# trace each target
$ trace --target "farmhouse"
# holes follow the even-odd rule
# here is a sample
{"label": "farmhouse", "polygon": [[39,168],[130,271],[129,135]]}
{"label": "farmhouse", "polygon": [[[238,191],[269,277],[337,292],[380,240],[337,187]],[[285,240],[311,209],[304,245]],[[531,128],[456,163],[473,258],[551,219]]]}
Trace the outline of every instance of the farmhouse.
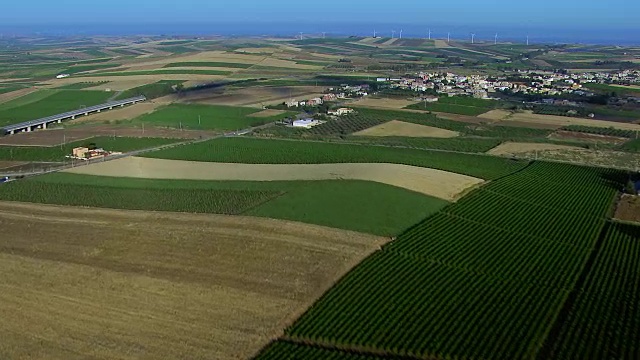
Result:
{"label": "farmhouse", "polygon": [[297,100],[293,99],[286,102],[285,105],[290,108],[293,107],[297,107],[299,106],[299,102]]}
{"label": "farmhouse", "polygon": [[310,106],[322,105],[323,104],[323,100],[320,98],[314,98],[307,101],[307,105]]}
{"label": "farmhouse", "polygon": [[328,112],[329,115],[333,115],[340,116],[355,112],[353,111],[355,110],[348,108],[338,108],[340,109],[333,110]]}
{"label": "farmhouse", "polygon": [[300,128],[304,128],[309,129],[313,127],[321,124],[325,122],[317,120],[311,119],[302,119],[300,120],[296,120],[292,122],[292,126],[295,127]]}

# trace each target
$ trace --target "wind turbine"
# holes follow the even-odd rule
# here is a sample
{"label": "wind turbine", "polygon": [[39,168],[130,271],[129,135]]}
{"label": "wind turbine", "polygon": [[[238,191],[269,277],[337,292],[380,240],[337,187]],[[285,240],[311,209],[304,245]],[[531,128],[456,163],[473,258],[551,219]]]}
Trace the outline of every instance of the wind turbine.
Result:
{"label": "wind turbine", "polygon": [[526,45],[529,46],[529,37],[527,34],[526,41]]}
{"label": "wind turbine", "polygon": [[431,40],[431,35],[432,33],[430,28],[429,30],[429,34],[428,32],[429,36],[428,34],[428,39]]}
{"label": "wind turbine", "polygon": [[497,45],[498,37],[498,33],[496,33],[495,36],[494,41],[494,45]]}
{"label": "wind turbine", "polygon": [[477,34],[473,33],[471,35],[471,43],[474,44],[475,40],[475,35]]}
{"label": "wind turbine", "polygon": [[322,36],[324,40],[326,37],[326,32],[322,32]]}
{"label": "wind turbine", "polygon": [[373,37],[373,38],[377,38],[377,33],[375,29],[374,28]]}
{"label": "wind turbine", "polygon": [[447,35],[447,43],[451,42],[450,41],[450,32],[448,32]]}
{"label": "wind turbine", "polygon": [[300,40],[303,40],[303,32],[298,33],[300,34]]}
{"label": "wind turbine", "polygon": [[399,38],[402,39],[402,35],[403,31],[401,28],[400,33],[400,34]]}
{"label": "wind turbine", "polygon": [[395,35],[396,31],[394,30],[392,30],[392,39],[396,38],[395,37]]}

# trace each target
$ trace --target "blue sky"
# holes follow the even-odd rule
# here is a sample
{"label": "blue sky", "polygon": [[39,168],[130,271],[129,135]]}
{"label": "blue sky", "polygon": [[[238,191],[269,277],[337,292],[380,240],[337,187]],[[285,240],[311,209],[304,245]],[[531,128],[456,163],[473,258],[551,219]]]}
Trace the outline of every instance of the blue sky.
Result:
{"label": "blue sky", "polygon": [[640,9],[640,0],[542,0],[532,1],[510,0],[447,0],[443,1],[413,0],[380,1],[372,0],[313,0],[309,1],[289,0],[101,0],[6,0],[0,7],[0,24],[12,25],[89,24],[176,24],[197,23],[212,24],[246,22],[290,23],[428,24],[454,26],[459,25],[503,28],[511,26],[520,27],[549,27],[561,29],[614,28],[640,29],[637,19]]}

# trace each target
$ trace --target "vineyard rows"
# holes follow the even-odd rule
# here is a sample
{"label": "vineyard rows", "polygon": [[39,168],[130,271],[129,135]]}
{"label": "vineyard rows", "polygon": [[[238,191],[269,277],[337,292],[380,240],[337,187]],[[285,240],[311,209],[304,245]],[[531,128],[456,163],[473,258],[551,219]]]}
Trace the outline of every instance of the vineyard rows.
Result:
{"label": "vineyard rows", "polygon": [[[358,349],[372,353],[388,353],[420,359],[449,357],[517,359],[537,356],[565,304],[597,246],[599,236],[606,224],[605,218],[623,174],[614,171],[536,162],[522,170],[496,180],[413,227],[362,263],[327,293],[285,333],[293,341],[347,349]],[[608,270],[597,283],[606,280]],[[629,280],[637,283],[638,277]]]}
{"label": "vineyard rows", "polygon": [[547,350],[540,358],[568,359],[581,358],[606,359],[637,359],[640,352],[640,299],[640,227],[636,226],[610,223],[603,241],[602,248],[588,275],[584,286],[580,289],[575,304],[569,310],[567,320],[560,324],[558,335],[547,344]]}
{"label": "vineyard rows", "polygon": [[534,350],[534,344],[542,341],[548,323],[566,296],[566,291],[550,288],[541,288],[505,282],[438,264],[425,262],[391,252],[379,252],[363,262],[305,314],[303,318],[287,331],[287,336],[296,340],[354,346],[371,351],[384,351],[421,358],[451,355],[463,357],[512,359],[530,356]]}
{"label": "vineyard rows", "polygon": [[432,168],[459,173],[485,179],[495,179],[513,172],[526,166],[526,162],[487,156],[413,149],[393,148],[387,147],[286,140],[268,140],[248,138],[223,138],[200,143],[175,147],[142,155],[146,157],[181,160],[241,163],[276,164],[309,164],[332,163],[393,163]]}
{"label": "vineyard rows", "polygon": [[545,286],[570,289],[585,260],[589,253],[588,248],[581,248],[559,241],[542,239],[531,234],[520,234],[445,214],[439,214],[419,224],[406,233],[401,238],[387,246],[385,250],[392,251],[416,258],[437,263],[475,273],[489,276],[506,281],[517,281]]}
{"label": "vineyard rows", "polygon": [[281,194],[276,191],[190,189],[173,189],[169,190],[161,189],[118,188],[120,187],[99,188],[89,185],[63,184],[49,183],[32,180],[25,180],[8,183],[0,187],[0,199],[7,201],[17,201],[76,206],[86,206],[138,210],[165,211],[198,213],[239,214],[255,206],[265,202]]}

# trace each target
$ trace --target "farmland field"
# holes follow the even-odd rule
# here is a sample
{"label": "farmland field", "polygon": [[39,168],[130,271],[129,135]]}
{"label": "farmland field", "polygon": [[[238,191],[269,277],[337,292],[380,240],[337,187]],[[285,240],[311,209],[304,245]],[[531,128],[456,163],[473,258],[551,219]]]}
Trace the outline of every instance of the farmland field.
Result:
{"label": "farmland field", "polygon": [[91,143],[108,151],[112,151],[127,152],[167,144],[178,142],[179,140],[174,139],[156,138],[140,138],[110,137],[102,136],[104,137],[94,137],[84,140],[67,143],[61,146],[42,147],[36,146],[21,147],[19,146],[0,146],[0,159],[4,160],[23,161],[48,161],[55,162],[65,160],[65,156],[71,155],[73,148],[83,146]]}
{"label": "farmland field", "polygon": [[[399,357],[408,355],[412,358],[535,358],[553,325],[594,251],[624,174],[616,171],[546,163],[534,163],[527,168],[493,182],[413,227],[358,266],[327,293],[292,326],[288,328],[283,339],[309,345],[355,352],[360,350]],[[623,315],[611,314],[613,318]]]}
{"label": "farmland field", "polygon": [[218,181],[170,180],[123,178],[58,173],[22,181],[9,183],[0,187],[0,200],[48,203],[52,204],[160,211],[175,211],[197,213],[210,213],[243,214],[305,222],[373,234],[389,236],[394,235],[447,205],[447,201],[379,183],[360,181]]}
{"label": "farmland field", "polygon": [[159,108],[152,113],[137,118],[132,121],[135,123],[143,123],[156,126],[190,129],[211,129],[224,131],[239,130],[276,121],[291,115],[289,112],[270,117],[252,117],[251,115],[260,111],[259,109],[216,105],[184,104],[172,104],[167,106]]}
{"label": "farmland field", "polygon": [[488,180],[503,176],[526,166],[526,162],[516,161],[486,156],[454,153],[447,153],[423,150],[340,144],[283,140],[269,140],[242,138],[223,138],[186,146],[182,146],[145,154],[144,157],[179,160],[242,163],[269,164],[311,164],[334,163],[392,163],[431,168],[463,174]]}
{"label": "farmland field", "polygon": [[0,281],[0,337],[0,356],[4,359],[20,358],[99,359],[134,358],[147,359],[210,359],[231,360],[253,356],[346,271],[386,240],[378,237],[285,221],[254,218],[78,208],[0,202],[0,221],[4,228],[0,246],[0,270],[4,275]]}
{"label": "farmland field", "polygon": [[98,163],[66,170],[65,172],[90,175],[162,179],[178,179],[223,181],[229,180],[264,181],[337,180],[355,180],[372,181],[398,187],[447,200],[454,200],[469,188],[477,186],[483,182],[481,179],[445,171],[397,164],[373,163],[301,164],[246,164],[201,162],[134,157],[128,157],[107,162]]}
{"label": "farmland field", "polygon": [[366,129],[353,134],[359,136],[378,136],[382,137],[395,136],[418,137],[445,138],[453,138],[461,135],[457,132],[423,125],[415,124],[392,120],[392,121]]}
{"label": "farmland field", "polygon": [[438,102],[425,104],[426,103],[417,103],[406,107],[407,109],[422,110],[449,113],[472,116],[477,116],[485,113],[492,109],[496,104],[496,102],[492,100],[477,99],[469,97],[463,97],[456,96],[452,97],[440,97]]}
{"label": "farmland field", "polygon": [[640,280],[640,226],[610,223],[605,231],[600,249],[582,287],[576,290],[577,295],[573,303],[568,306],[565,316],[556,325],[555,338],[548,338],[546,352],[542,353],[542,357],[559,359],[597,357],[601,359],[610,358],[635,358],[640,351],[637,342],[629,339],[637,339],[640,335],[640,310],[637,305],[640,301],[640,293],[637,285]]}
{"label": "farmland field", "polygon": [[249,64],[226,62],[207,62],[203,61],[201,62],[181,62],[171,63],[164,65],[164,68],[183,67],[209,67],[230,68],[238,68],[243,69],[250,68],[253,64]]}
{"label": "farmland field", "polygon": [[105,103],[113,94],[106,92],[82,90],[42,90],[26,96],[0,105],[0,126],[13,124],[26,121],[79,109],[80,108]]}

